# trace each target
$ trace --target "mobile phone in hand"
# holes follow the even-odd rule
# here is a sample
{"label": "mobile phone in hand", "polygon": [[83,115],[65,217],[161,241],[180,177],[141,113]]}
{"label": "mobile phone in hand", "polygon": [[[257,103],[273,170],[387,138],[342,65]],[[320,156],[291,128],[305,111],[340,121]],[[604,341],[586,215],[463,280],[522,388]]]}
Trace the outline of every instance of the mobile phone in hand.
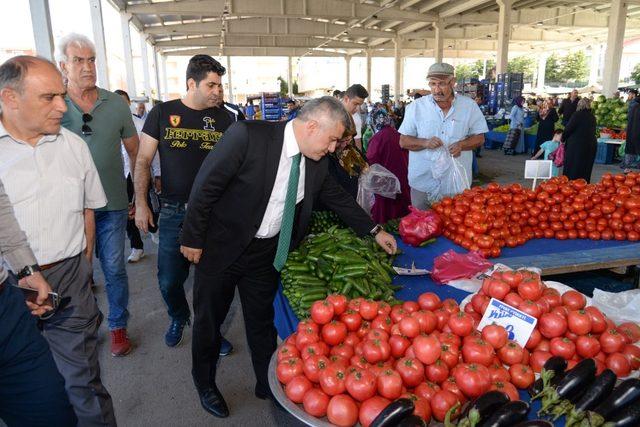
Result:
{"label": "mobile phone in hand", "polygon": [[[38,296],[38,291],[34,289],[17,285],[11,285],[16,288],[20,289],[23,293],[25,300],[35,304]],[[49,292],[48,297],[43,304],[52,307],[53,311],[57,309],[60,299],[58,294],[54,292]]]}

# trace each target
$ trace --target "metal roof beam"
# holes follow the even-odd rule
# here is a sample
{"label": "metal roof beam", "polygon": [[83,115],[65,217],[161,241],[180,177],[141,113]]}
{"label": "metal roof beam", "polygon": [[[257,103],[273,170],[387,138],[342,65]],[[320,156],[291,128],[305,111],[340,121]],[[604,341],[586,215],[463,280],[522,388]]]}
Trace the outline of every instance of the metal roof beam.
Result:
{"label": "metal roof beam", "polygon": [[440,12],[440,17],[444,18],[455,15],[460,14],[468,10],[482,5],[488,1],[486,0],[458,0],[454,2],[449,2]]}
{"label": "metal roof beam", "polygon": [[[225,47],[229,46],[236,47],[249,47],[253,48],[268,47],[314,48],[328,39],[310,37],[306,38],[293,38],[286,36],[273,36],[269,35],[259,36],[246,36],[230,35],[226,34],[224,39],[225,43]],[[188,47],[219,46],[221,36],[213,36],[211,37],[204,37],[174,40],[158,41],[155,45],[160,48],[169,48]],[[350,49],[364,49],[368,45],[359,43],[336,41],[331,41],[325,47],[329,48]]]}

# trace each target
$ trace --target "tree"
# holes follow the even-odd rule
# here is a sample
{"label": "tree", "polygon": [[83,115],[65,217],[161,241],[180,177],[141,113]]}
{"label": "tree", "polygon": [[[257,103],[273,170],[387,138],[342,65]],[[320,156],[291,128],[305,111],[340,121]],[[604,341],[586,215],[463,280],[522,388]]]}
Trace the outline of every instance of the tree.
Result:
{"label": "tree", "polygon": [[510,73],[524,73],[524,79],[529,81],[533,79],[533,75],[536,67],[536,62],[534,58],[524,56],[520,56],[515,58],[508,62],[507,71]]}
{"label": "tree", "polygon": [[463,64],[456,66],[455,72],[456,78],[458,80],[473,78],[477,78],[479,75],[474,65],[470,64]]}
{"label": "tree", "polygon": [[636,84],[640,84],[640,63],[634,67],[630,77]]}
{"label": "tree", "polygon": [[292,90],[293,94],[299,94],[299,90],[298,83],[299,82],[295,81],[294,80]]}
{"label": "tree", "polygon": [[488,78],[491,74],[491,70],[495,68],[496,64],[493,59],[488,59],[486,63],[486,75],[484,72],[484,60],[478,60],[472,64],[475,71],[481,80],[482,79]]}
{"label": "tree", "polygon": [[547,58],[545,69],[545,80],[551,82],[558,82],[562,80],[562,67],[561,60],[557,54],[554,53]]}
{"label": "tree", "polygon": [[287,82],[283,77],[279,76],[277,79],[278,82],[279,80],[280,86],[280,95],[282,96],[286,96],[288,93],[288,86]]}
{"label": "tree", "polygon": [[589,70],[586,56],[583,51],[576,51],[565,56],[562,60],[562,77],[567,81],[582,81],[587,78]]}

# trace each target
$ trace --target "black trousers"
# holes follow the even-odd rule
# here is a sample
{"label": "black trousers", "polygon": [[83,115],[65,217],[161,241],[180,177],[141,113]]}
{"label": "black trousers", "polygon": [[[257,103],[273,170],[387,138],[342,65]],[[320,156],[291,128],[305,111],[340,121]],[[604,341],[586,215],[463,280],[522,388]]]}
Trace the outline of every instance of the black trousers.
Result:
{"label": "black trousers", "polygon": [[[143,244],[139,230],[136,225],[134,219],[128,219],[127,224],[126,232],[128,237],[130,241],[130,245],[132,249],[143,249]],[[133,195],[135,194],[133,182],[130,173],[127,177],[127,190],[129,203],[131,203],[133,199]]]}
{"label": "black trousers", "polygon": [[265,395],[269,393],[268,377],[267,375],[270,358],[277,346],[277,335],[274,323],[274,315],[273,302],[277,291],[279,274],[273,266],[278,236],[268,239],[254,239],[240,257],[227,270],[215,275],[206,274],[196,266],[193,297],[194,317],[192,351],[192,373],[196,387],[201,392],[215,384],[216,368],[221,341],[220,328],[227,316],[237,286],[239,292],[245,324],[247,340],[251,352],[252,362],[257,381],[255,391]]}

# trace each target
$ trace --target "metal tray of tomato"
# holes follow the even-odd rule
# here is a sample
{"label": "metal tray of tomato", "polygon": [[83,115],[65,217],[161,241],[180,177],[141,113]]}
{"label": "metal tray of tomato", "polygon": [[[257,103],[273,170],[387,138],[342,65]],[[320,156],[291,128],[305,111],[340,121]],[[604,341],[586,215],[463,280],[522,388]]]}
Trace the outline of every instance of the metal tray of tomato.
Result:
{"label": "metal tray of tomato", "polygon": [[269,385],[274,396],[283,408],[296,418],[307,425],[313,427],[336,427],[324,417],[321,419],[308,414],[304,410],[301,404],[297,404],[293,402],[286,396],[285,391],[282,385],[279,381],[276,373],[278,349],[272,355],[269,366],[268,375]]}

